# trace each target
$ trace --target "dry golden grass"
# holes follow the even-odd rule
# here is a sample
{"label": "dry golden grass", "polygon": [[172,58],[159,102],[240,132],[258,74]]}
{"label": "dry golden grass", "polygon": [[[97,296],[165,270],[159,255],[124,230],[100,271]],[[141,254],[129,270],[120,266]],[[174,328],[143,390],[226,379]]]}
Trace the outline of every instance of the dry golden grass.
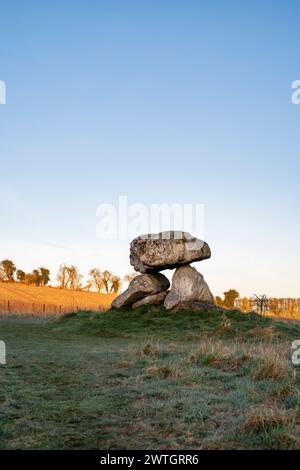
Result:
{"label": "dry golden grass", "polygon": [[[219,368],[228,372],[235,372],[246,363],[253,362],[252,369],[250,374],[253,380],[276,379],[283,379],[291,374],[291,367],[289,359],[286,354],[289,347],[288,345],[270,344],[266,344],[262,341],[255,344],[241,344],[238,342],[233,342],[229,343],[222,340],[212,339],[204,339],[196,349],[192,350],[184,360],[186,364],[202,364]],[[265,335],[261,335],[261,339],[265,339]],[[270,330],[267,337],[269,339]]]}
{"label": "dry golden grass", "polygon": [[274,337],[274,331],[272,327],[255,327],[257,328],[253,328],[250,332],[252,336],[259,338],[270,339],[271,341]]}
{"label": "dry golden grass", "polygon": [[210,365],[222,368],[225,370],[235,370],[248,359],[248,351],[244,350],[236,343],[228,344],[222,341],[209,339],[201,342],[197,349],[191,352],[185,359],[186,363],[197,363],[201,362],[206,365]]}
{"label": "dry golden grass", "polygon": [[293,313],[289,311],[281,311],[280,313],[276,314],[275,313],[271,311],[267,311],[265,314],[265,318],[266,317],[277,319],[283,319],[288,321],[295,320],[299,321],[300,320],[300,316],[298,312]]}
{"label": "dry golden grass", "polygon": [[227,333],[233,330],[233,328],[231,320],[224,315],[222,321],[219,326],[215,331],[215,334],[221,335],[223,333]]}
{"label": "dry golden grass", "polygon": [[167,365],[163,366],[159,366],[161,367],[153,366],[149,367],[145,369],[146,374],[149,375],[157,375],[162,378],[164,379],[169,377],[172,378],[178,378],[183,376],[183,373],[177,366],[173,365]]}
{"label": "dry golden grass", "polygon": [[281,379],[285,377],[289,373],[290,369],[290,363],[283,353],[282,349],[280,347],[273,345],[266,346],[261,344],[257,348],[255,352],[258,358],[257,365],[253,370],[251,375],[254,380],[273,379]]}
{"label": "dry golden grass", "polygon": [[142,345],[141,350],[138,351],[138,354],[142,356],[154,356],[158,354],[160,350],[159,345],[152,342],[146,342]]}
{"label": "dry golden grass", "polygon": [[[100,314],[70,315],[56,322],[33,319],[26,321],[22,318],[0,318],[1,335],[13,353],[3,371],[2,396],[13,396],[14,399],[1,403],[3,414],[9,418],[3,421],[1,431],[2,449],[24,449],[37,448],[58,449],[123,448],[151,449],[300,449],[299,407],[300,391],[300,373],[291,363],[291,342],[300,336],[300,324],[272,321],[233,311],[227,313],[232,327],[227,335],[221,329],[219,337],[215,332],[220,325],[227,328],[228,323],[221,312],[167,312],[150,306],[137,312],[128,309]],[[192,343],[191,333],[197,335]]]}
{"label": "dry golden grass", "polygon": [[287,427],[294,424],[296,418],[296,414],[294,410],[288,410],[281,408],[274,404],[263,404],[252,408],[249,413],[244,424],[244,429],[251,432],[258,432],[262,431],[267,432],[270,428],[279,427]]}
{"label": "dry golden grass", "polygon": [[101,294],[89,292],[71,290],[54,287],[39,287],[15,283],[0,283],[0,314],[10,314],[57,315],[78,310],[89,310],[98,311],[109,308],[110,305],[115,296],[114,294]]}

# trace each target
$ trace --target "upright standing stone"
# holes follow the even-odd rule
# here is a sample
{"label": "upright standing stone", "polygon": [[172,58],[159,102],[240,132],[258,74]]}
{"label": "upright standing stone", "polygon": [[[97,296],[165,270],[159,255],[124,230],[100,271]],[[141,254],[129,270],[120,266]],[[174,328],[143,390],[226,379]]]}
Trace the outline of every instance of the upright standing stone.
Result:
{"label": "upright standing stone", "polygon": [[177,268],[173,276],[171,289],[166,296],[164,303],[165,308],[169,310],[179,306],[193,302],[199,302],[210,305],[214,304],[214,298],[207,284],[204,280],[203,275],[199,273],[196,269],[188,265]]}

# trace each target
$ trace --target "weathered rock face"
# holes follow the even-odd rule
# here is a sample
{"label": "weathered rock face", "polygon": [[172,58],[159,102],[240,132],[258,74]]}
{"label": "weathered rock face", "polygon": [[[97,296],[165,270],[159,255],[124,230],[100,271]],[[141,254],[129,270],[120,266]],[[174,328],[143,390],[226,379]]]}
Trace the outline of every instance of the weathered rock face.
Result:
{"label": "weathered rock face", "polygon": [[174,231],[162,232],[158,234],[152,234],[140,236],[136,238],[131,242],[130,249],[130,262],[136,271],[143,273],[159,271],[166,269],[173,269],[180,265],[184,265],[192,262],[199,261],[210,258],[211,252],[207,243],[192,236],[188,232]]}
{"label": "weathered rock face", "polygon": [[133,309],[137,308],[144,305],[159,305],[163,304],[167,294],[167,292],[161,292],[159,293],[147,296],[137,302],[135,302],[132,306]]}
{"label": "weathered rock face", "polygon": [[147,274],[143,274],[136,277],[131,281],[126,291],[119,295],[112,303],[112,308],[120,308],[124,306],[131,306],[135,303],[148,296],[151,295],[166,291],[170,287],[170,283],[168,279],[163,275],[159,273],[151,273]]}
{"label": "weathered rock face", "polygon": [[164,305],[167,310],[173,309],[181,305],[193,302],[198,302],[211,305],[214,304],[214,298],[207,284],[204,280],[204,277],[194,268],[188,265],[177,268],[173,276],[172,283],[172,287],[165,298]]}
{"label": "weathered rock face", "polygon": [[[192,236],[188,232],[176,231],[170,231],[156,234],[141,235],[132,241],[130,247],[130,262],[134,269],[142,274],[134,278],[130,283],[127,290],[117,297],[112,303],[112,307],[119,308],[126,306],[137,308],[143,305],[163,305],[168,310],[181,310],[198,311],[206,309],[219,309],[214,303],[214,298],[202,275],[195,268],[191,267],[190,263],[210,258],[211,252],[207,243]],[[173,277],[171,290],[167,292],[171,282],[158,271],[177,268]]]}

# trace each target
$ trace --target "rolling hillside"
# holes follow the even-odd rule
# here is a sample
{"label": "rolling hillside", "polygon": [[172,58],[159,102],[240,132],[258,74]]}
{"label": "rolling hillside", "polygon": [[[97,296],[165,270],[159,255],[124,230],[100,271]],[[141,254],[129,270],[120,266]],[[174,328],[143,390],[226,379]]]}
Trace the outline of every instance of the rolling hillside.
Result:
{"label": "rolling hillside", "polygon": [[51,314],[49,315],[64,313],[76,310],[102,310],[108,308],[115,296],[114,294],[101,294],[90,292],[67,290],[69,289],[60,289],[56,287],[39,287],[15,283],[0,283],[0,313],[22,313]]}

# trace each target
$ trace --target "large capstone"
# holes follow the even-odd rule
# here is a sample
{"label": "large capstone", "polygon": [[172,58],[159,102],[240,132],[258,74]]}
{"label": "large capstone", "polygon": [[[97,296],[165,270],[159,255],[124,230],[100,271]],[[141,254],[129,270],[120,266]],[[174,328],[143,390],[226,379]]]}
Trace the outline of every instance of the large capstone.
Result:
{"label": "large capstone", "polygon": [[187,305],[192,302],[200,302],[201,304],[214,305],[214,298],[207,284],[204,280],[203,275],[199,273],[196,269],[188,265],[176,268],[172,281],[172,286],[165,299],[164,305],[167,310],[173,309],[179,306]]}
{"label": "large capstone", "polygon": [[177,231],[169,231],[156,234],[143,235],[136,238],[131,242],[130,249],[130,263],[137,272],[145,273],[167,269],[173,269],[181,265],[185,265],[193,262],[207,259],[211,257],[211,253],[208,243],[194,237],[187,232]]}
{"label": "large capstone", "polygon": [[165,276],[160,273],[150,273],[136,276],[129,284],[128,288],[121,294],[112,302],[112,308],[120,308],[126,306],[131,306],[145,297],[159,293],[164,292],[170,287],[170,282]]}

